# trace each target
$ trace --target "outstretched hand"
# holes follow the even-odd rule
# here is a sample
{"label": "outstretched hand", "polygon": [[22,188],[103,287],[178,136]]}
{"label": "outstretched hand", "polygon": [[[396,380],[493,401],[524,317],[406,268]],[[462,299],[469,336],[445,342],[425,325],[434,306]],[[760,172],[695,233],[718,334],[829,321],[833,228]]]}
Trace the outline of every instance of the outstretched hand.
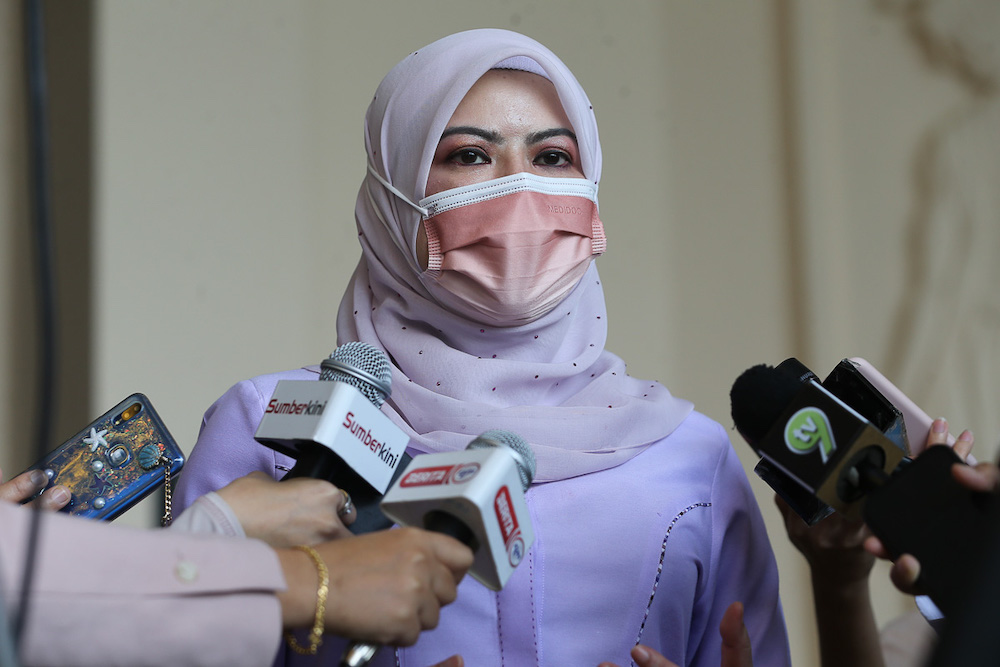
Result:
{"label": "outstretched hand", "polygon": [[833,513],[812,526],[808,525],[781,497],[776,495],[775,502],[782,514],[786,531],[790,541],[805,557],[815,577],[814,583],[836,589],[866,581],[875,561],[875,556],[865,550],[863,544],[872,533],[862,521],[849,519],[838,513]]}
{"label": "outstretched hand", "polygon": [[[753,667],[752,650],[750,639],[744,623],[743,605],[739,602],[734,602],[727,609],[718,628],[722,639],[720,667]],[[654,649],[642,645],[637,645],[629,652],[638,667],[679,667]],[[597,667],[618,667],[612,663],[604,662]]]}

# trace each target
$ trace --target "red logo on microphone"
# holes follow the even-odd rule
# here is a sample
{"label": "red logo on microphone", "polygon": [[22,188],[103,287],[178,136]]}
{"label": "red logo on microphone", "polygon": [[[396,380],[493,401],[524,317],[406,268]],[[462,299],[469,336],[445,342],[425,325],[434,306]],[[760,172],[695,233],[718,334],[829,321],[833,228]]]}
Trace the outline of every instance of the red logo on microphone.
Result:
{"label": "red logo on microphone", "polygon": [[510,494],[507,486],[501,486],[494,500],[494,508],[504,541],[511,567],[516,567],[524,557],[525,551],[525,546],[513,507]]}
{"label": "red logo on microphone", "polygon": [[425,468],[420,468],[406,473],[400,481],[400,486],[404,488],[413,487],[439,485],[447,483],[449,475],[453,467],[449,465]]}
{"label": "red logo on microphone", "polygon": [[464,483],[472,479],[478,472],[480,468],[480,463],[473,462],[464,464],[420,468],[406,473],[398,484],[403,488]]}

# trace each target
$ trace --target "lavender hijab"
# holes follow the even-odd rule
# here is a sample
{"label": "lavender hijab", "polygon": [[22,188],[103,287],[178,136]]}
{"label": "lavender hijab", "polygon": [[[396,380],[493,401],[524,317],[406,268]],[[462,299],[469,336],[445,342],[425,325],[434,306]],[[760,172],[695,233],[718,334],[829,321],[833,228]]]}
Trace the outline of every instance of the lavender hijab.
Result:
{"label": "lavender hijab", "polygon": [[[536,482],[554,481],[620,465],[671,433],[692,410],[691,403],[673,397],[663,385],[628,377],[624,361],[606,350],[607,318],[602,286],[593,263],[576,288],[551,312],[530,324],[505,328],[482,325],[445,309],[428,293],[414,252],[420,213],[369,173],[362,184],[356,204],[356,217],[363,253],[338,313],[338,343],[361,339],[385,350],[393,363],[392,393],[383,410],[411,436],[411,447],[423,452],[459,450],[484,431],[498,427],[518,434],[532,446],[537,458]],[[391,70],[380,85],[366,115],[365,135],[369,166],[411,202],[421,201],[439,138],[460,101],[482,74],[499,64],[542,74],[553,83],[578,139],[583,173],[597,184],[601,173],[601,151],[593,108],[575,77],[550,50],[526,36],[496,28],[455,33],[409,55]]]}

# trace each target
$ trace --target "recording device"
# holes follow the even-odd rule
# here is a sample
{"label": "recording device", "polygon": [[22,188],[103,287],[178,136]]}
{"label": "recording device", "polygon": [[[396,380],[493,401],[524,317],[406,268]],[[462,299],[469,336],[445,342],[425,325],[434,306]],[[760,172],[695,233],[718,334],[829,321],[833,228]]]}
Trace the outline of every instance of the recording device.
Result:
{"label": "recording device", "polygon": [[71,501],[60,511],[77,516],[106,521],[115,519],[180,472],[186,459],[145,394],[137,393],[128,397],[92,422],[77,434],[26,470],[43,470],[49,480],[46,489],[56,485],[64,485],[71,493]]}
{"label": "recording device", "polygon": [[524,496],[535,474],[535,458],[532,450],[522,438],[508,431],[490,430],[475,438],[464,450],[418,456],[383,499],[382,510],[399,524],[421,527],[450,535],[470,547],[476,555],[468,574],[493,590],[501,590],[535,539]]}
{"label": "recording device", "polygon": [[856,364],[845,358],[823,382],[796,358],[788,358],[776,367],[760,365],[748,369],[734,383],[731,391],[732,415],[737,429],[762,459],[754,470],[811,526],[835,510],[856,519],[860,517],[859,501],[867,487],[888,476],[909,452],[905,421],[901,412],[861,374]]}
{"label": "recording device", "polygon": [[[401,525],[415,526],[450,535],[470,547],[474,553],[474,562],[468,573],[492,590],[500,590],[523,559],[534,540],[533,530],[524,496],[535,474],[535,455],[523,439],[508,431],[490,430],[477,437],[462,451],[428,454],[417,456],[381,502],[383,511]],[[355,642],[348,647],[342,658],[341,667],[361,667],[368,664],[378,650],[376,645]]]}
{"label": "recording device", "polygon": [[391,392],[391,366],[384,352],[367,343],[351,342],[339,346],[321,365],[320,381],[283,380],[278,382],[255,434],[257,441],[297,460],[282,481],[299,477],[325,479],[349,493],[357,510],[357,517],[349,529],[355,533],[363,533],[390,527],[393,523],[379,510],[378,501],[411,457],[404,452],[410,438],[378,409]]}
{"label": "recording device", "polygon": [[897,398],[903,394],[878,374],[879,389],[859,370],[866,364],[845,358],[823,382],[793,357],[774,367],[760,365],[747,370],[736,381],[731,392],[732,414],[737,429],[762,458],[755,471],[811,526],[835,510],[850,518],[862,518],[894,558],[907,552],[921,560],[920,586],[947,615],[956,605],[954,594],[965,585],[959,559],[978,550],[987,510],[993,495],[974,493],[956,483],[949,470],[959,459],[949,447],[930,447],[913,460],[909,456],[908,421],[924,440],[931,420],[908,399],[900,401],[911,415],[908,420],[880,389]]}

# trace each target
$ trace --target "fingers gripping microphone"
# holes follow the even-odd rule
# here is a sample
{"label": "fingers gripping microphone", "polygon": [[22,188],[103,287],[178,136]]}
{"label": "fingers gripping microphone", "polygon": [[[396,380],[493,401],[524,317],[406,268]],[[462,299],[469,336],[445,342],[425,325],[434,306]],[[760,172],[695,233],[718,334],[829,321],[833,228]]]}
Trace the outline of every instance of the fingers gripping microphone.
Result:
{"label": "fingers gripping microphone", "polygon": [[391,392],[391,366],[384,352],[364,342],[348,342],[338,347],[321,365],[320,381],[281,381],[276,388],[255,435],[258,441],[297,460],[283,480],[305,477],[327,480],[350,494],[357,511],[357,518],[350,528],[351,532],[362,533],[389,527],[391,523],[377,507],[381,496],[409,458],[404,450],[409,439],[379,408]]}
{"label": "fingers gripping microphone", "polygon": [[[400,524],[420,527],[454,537],[474,550],[474,562],[468,573],[492,590],[501,590],[535,539],[524,496],[535,474],[535,454],[522,438],[508,431],[490,430],[477,437],[462,451],[422,455],[416,458],[386,495],[382,503],[383,511]],[[378,650],[377,645],[354,642],[342,656],[341,667],[361,667],[368,664]]]}
{"label": "fingers gripping microphone", "polygon": [[[864,360],[843,360],[823,383],[796,359],[788,359],[777,367],[755,366],[736,379],[731,392],[733,418],[737,428],[762,459],[754,470],[811,526],[834,510],[853,518],[862,518],[894,558],[906,552],[915,555],[922,564],[919,585],[947,615],[963,606],[958,594],[967,587],[967,572],[959,565],[981,550],[986,514],[994,501],[990,494],[974,493],[960,486],[951,475],[951,466],[960,460],[948,446],[929,447],[912,461],[904,455],[910,450],[906,424],[915,424],[914,438],[925,436],[930,419],[913,405],[904,414],[858,370]],[[900,403],[910,402],[894,387],[887,383],[882,387]]]}

